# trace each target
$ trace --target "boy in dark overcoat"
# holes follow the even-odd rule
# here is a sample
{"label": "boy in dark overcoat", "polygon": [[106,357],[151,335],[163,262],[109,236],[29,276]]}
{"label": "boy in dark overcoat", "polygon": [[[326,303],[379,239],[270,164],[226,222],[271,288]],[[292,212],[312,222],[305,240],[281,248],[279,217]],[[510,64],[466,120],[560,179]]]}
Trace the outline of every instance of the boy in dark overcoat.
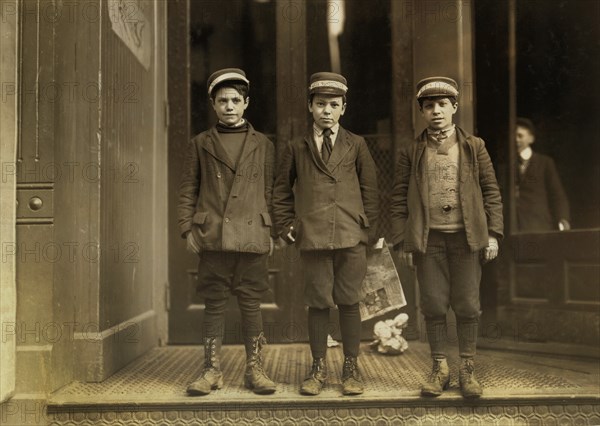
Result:
{"label": "boy in dark overcoat", "polygon": [[311,75],[308,108],[314,120],[313,125],[306,136],[289,143],[282,158],[275,185],[273,200],[275,218],[282,238],[299,249],[304,272],[305,302],[308,307],[308,330],[313,362],[311,370],[301,387],[301,394],[318,395],[327,379],[326,352],[330,309],[337,305],[345,358],[342,376],[343,393],[347,395],[363,393],[363,382],[358,370],[357,359],[359,352],[361,320],[358,304],[361,298],[361,285],[366,273],[366,246],[375,240],[378,210],[378,194],[376,168],[364,139],[346,130],[338,124],[346,108],[347,81],[342,75],[323,72]]}
{"label": "boy in dark overcoat", "polygon": [[447,338],[446,315],[450,305],[456,314],[460,363],[459,376],[461,392],[465,398],[477,398],[483,392],[474,374],[474,360],[480,311],[479,289],[481,276],[481,261],[490,261],[498,255],[498,240],[503,236],[503,222],[501,196],[491,161],[482,139],[473,136],[453,124],[453,117],[457,110],[458,84],[448,77],[431,77],[417,83],[417,97],[421,113],[428,126],[414,142],[401,151],[396,172],[390,207],[394,248],[398,251],[402,262],[408,266],[416,265],[421,298],[421,308],[425,318],[427,335],[433,360],[432,372],[420,393],[425,396],[439,396],[448,386],[450,378],[447,362]]}
{"label": "boy in dark overcoat", "polygon": [[198,278],[198,292],[204,297],[205,305],[203,330],[205,355],[204,368],[199,378],[189,385],[187,390],[190,395],[204,395],[223,385],[223,375],[220,369],[219,354],[224,328],[224,311],[231,293],[236,295],[242,318],[242,329],[246,352],[245,386],[260,394],[269,394],[275,392],[275,385],[263,370],[261,350],[265,342],[260,306],[261,296],[269,289],[267,259],[273,246],[271,211],[273,181],[274,149],[271,142],[242,117],[249,104],[249,82],[243,70],[230,68],[213,72],[208,81],[208,91],[218,122],[215,126],[192,138],[185,162],[178,209],[179,223],[182,237],[186,238],[188,249],[199,255]]}

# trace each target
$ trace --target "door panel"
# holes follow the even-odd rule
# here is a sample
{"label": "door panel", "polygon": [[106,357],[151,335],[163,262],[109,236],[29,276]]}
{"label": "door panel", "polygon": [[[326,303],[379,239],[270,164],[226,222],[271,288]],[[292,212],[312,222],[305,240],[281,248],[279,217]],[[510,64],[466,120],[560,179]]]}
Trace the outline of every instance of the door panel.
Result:
{"label": "door panel", "polygon": [[538,234],[522,234],[511,236],[507,243],[508,255],[509,299],[506,305],[498,308],[498,320],[504,335],[514,336],[523,341],[554,341],[598,346],[600,342],[600,293],[598,283],[600,275],[600,230],[584,230],[580,231],[556,232]]}

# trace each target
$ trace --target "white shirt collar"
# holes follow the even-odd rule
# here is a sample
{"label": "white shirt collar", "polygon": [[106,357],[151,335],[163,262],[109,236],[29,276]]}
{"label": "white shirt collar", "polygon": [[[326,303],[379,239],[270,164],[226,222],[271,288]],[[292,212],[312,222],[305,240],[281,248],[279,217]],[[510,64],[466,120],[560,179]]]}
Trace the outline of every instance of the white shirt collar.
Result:
{"label": "white shirt collar", "polygon": [[[320,138],[321,137],[324,129],[320,129],[316,124],[317,123],[313,123],[313,129],[315,136]],[[331,128],[332,134],[332,135],[336,135],[339,129],[340,125],[338,122],[336,125],[335,125]],[[332,142],[335,138],[332,137]]]}
{"label": "white shirt collar", "polygon": [[521,151],[519,155],[522,159],[526,161],[530,159],[533,153],[532,149],[531,147],[527,147]]}
{"label": "white shirt collar", "polygon": [[451,126],[445,129],[436,130],[428,127],[427,130],[428,135],[436,135],[440,133],[441,132],[445,133],[447,137],[451,136],[455,131],[455,124],[452,124]]}

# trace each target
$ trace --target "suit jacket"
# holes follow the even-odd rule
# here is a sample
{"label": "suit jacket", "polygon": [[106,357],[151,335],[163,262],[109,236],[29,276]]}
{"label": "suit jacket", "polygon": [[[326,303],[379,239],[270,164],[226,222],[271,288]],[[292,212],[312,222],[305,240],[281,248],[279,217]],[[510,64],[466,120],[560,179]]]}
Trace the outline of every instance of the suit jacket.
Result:
{"label": "suit jacket", "polygon": [[518,174],[517,183],[517,214],[518,230],[523,231],[539,231],[558,230],[558,224],[561,219],[570,220],[569,203],[552,158],[534,152],[523,175]]}
{"label": "suit jacket", "polygon": [[[503,220],[501,196],[491,160],[485,148],[483,140],[467,133],[457,126],[456,132],[459,149],[459,190],[461,206],[467,239],[472,252],[488,246],[488,236],[493,235],[500,239],[503,235]],[[391,196],[390,213],[392,225],[392,241],[394,245],[402,243],[405,251],[412,252],[425,252],[427,245],[429,226],[428,180],[426,151],[427,135],[426,129],[416,138],[415,142],[404,148],[400,153]]]}
{"label": "suit jacket", "polygon": [[340,127],[328,164],[324,163],[314,141],[312,129],[306,137],[296,139],[288,144],[282,157],[275,184],[273,198],[273,210],[280,234],[285,238],[293,225],[296,240],[295,244],[301,250],[337,249],[352,247],[360,242],[369,243],[377,239],[377,221],[379,206],[379,195],[377,183],[376,167],[364,139]]}
{"label": "suit jacket", "polygon": [[220,141],[216,126],[194,137],[190,142],[181,181],[178,211],[179,225],[182,237],[189,231],[193,232],[202,250],[260,253],[269,252],[272,223],[270,211],[272,198],[274,157],[274,146],[268,138],[250,125],[237,167],[226,153]]}

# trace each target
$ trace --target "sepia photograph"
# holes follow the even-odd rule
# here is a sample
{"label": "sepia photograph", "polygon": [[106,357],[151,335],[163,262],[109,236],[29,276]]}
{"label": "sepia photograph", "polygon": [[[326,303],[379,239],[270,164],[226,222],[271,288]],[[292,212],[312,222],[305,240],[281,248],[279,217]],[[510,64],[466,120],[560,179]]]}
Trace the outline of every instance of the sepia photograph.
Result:
{"label": "sepia photograph", "polygon": [[0,0],[0,426],[153,425],[600,425],[600,0]]}

